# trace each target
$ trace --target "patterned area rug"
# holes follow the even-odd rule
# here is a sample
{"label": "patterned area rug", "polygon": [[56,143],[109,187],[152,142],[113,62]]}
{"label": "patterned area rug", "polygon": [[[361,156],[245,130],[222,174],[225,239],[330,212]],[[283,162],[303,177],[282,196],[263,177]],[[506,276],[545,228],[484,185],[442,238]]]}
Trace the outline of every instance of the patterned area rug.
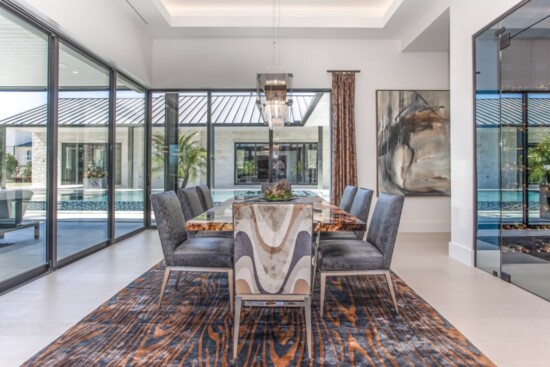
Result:
{"label": "patterned area rug", "polygon": [[384,276],[329,278],[325,316],[321,318],[319,313],[317,288],[312,306],[314,349],[313,361],[308,359],[305,338],[305,318],[302,310],[295,308],[245,308],[242,314],[238,359],[231,359],[233,316],[229,310],[226,275],[189,273],[182,276],[179,290],[175,290],[175,274],[171,278],[160,312],[157,305],[164,266],[160,263],[140,277],[65,333],[58,339],[28,361],[22,366],[301,366],[495,366],[492,362],[474,346],[455,328],[394,274],[394,278],[400,311],[399,315],[395,314]]}

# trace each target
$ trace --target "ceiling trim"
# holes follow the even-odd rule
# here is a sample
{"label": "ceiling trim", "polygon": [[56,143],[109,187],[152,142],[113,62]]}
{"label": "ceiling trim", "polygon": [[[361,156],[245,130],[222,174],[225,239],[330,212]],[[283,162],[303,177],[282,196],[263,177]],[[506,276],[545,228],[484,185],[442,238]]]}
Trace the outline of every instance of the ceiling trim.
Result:
{"label": "ceiling trim", "polygon": [[[283,9],[280,21],[280,28],[340,28],[377,29],[384,28],[405,0],[393,0],[386,10],[378,14],[360,7],[351,7],[347,9],[330,8],[318,10],[305,8]],[[162,0],[152,0],[155,6],[170,27],[187,28],[218,28],[223,27],[227,28],[240,27],[269,28],[273,27],[273,17],[271,8],[250,8],[246,11],[220,11],[212,13],[203,9],[191,10],[187,8],[183,14],[181,9],[175,14],[168,9]]]}

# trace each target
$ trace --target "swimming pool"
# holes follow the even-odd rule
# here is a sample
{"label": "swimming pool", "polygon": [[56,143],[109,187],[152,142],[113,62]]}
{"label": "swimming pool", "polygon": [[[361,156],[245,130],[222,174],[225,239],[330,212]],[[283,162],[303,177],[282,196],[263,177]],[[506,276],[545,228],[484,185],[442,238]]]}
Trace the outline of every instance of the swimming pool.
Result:
{"label": "swimming pool", "polygon": [[[500,202],[498,201],[507,202],[522,202],[523,200],[522,196],[523,194],[521,190],[504,190],[500,191],[496,190],[478,190],[477,194],[478,202]],[[539,190],[528,190],[528,202],[539,202]]]}

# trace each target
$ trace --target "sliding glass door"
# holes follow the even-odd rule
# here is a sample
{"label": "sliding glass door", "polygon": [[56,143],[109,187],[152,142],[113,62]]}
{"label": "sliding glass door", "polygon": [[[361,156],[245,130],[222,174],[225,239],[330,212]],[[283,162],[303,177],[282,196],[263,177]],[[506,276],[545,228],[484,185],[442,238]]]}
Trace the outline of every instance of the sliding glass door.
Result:
{"label": "sliding glass door", "polygon": [[28,24],[16,18],[0,8],[0,181],[0,284],[17,283],[17,279],[23,277],[30,272],[45,271],[47,262],[46,229],[46,191],[47,187],[46,164],[48,155],[47,134],[47,91],[48,39],[46,35]]}
{"label": "sliding glass door", "polygon": [[116,126],[115,149],[115,239],[144,227],[144,209],[146,173],[145,168],[145,133],[146,105],[145,92],[125,78],[117,77],[116,104]]}
{"label": "sliding glass door", "polygon": [[108,203],[109,139],[109,70],[62,42],[59,48],[58,166],[57,227],[57,246],[58,260],[64,259],[108,240]]}

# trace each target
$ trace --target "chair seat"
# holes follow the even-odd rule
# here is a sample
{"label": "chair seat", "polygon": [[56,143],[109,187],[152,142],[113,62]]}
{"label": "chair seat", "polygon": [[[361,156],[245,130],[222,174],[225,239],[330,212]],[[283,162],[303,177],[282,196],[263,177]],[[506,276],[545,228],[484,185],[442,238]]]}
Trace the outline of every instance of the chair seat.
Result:
{"label": "chair seat", "polygon": [[233,239],[233,232],[231,231],[197,231],[194,237],[199,238],[228,238]]}
{"label": "chair seat", "polygon": [[355,233],[356,232],[321,232],[321,240],[333,240],[342,239],[351,240],[355,240],[359,239]]}
{"label": "chair seat", "polygon": [[190,238],[178,245],[174,251],[173,256],[173,266],[199,267],[220,268],[233,268],[233,239],[223,238],[205,238]]}
{"label": "chair seat", "polygon": [[356,271],[379,270],[385,270],[384,263],[384,258],[382,254],[374,245],[368,242],[360,240],[328,240],[326,241],[321,241],[319,247],[319,267],[322,272],[327,271]]}

